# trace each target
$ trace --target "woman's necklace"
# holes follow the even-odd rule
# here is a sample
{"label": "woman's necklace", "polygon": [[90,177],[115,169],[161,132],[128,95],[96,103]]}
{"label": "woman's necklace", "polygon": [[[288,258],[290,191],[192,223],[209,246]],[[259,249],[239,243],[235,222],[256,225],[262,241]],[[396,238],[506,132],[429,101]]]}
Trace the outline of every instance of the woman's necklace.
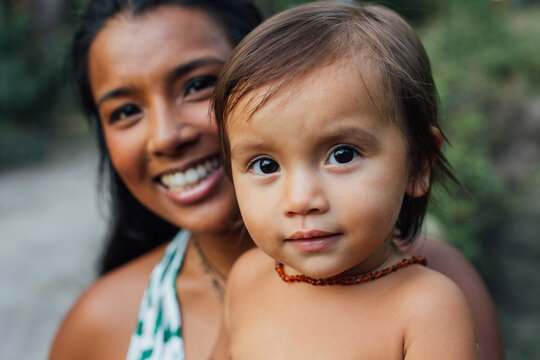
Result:
{"label": "woman's necklace", "polygon": [[211,282],[216,295],[221,303],[223,302],[224,294],[224,287],[222,284],[226,283],[227,277],[216,268],[209,262],[204,254],[201,249],[197,237],[193,235],[193,244],[200,261],[205,273]]}
{"label": "woman's necklace", "polygon": [[389,267],[366,274],[348,277],[339,277],[339,276],[322,279],[315,279],[305,275],[287,275],[284,270],[284,265],[276,260],[275,269],[282,280],[288,283],[303,282],[316,286],[323,285],[342,285],[346,286],[351,285],[355,285],[378,279],[384,276],[413,264],[427,265],[427,261],[425,257],[421,256],[417,256],[404,259],[398,263]]}

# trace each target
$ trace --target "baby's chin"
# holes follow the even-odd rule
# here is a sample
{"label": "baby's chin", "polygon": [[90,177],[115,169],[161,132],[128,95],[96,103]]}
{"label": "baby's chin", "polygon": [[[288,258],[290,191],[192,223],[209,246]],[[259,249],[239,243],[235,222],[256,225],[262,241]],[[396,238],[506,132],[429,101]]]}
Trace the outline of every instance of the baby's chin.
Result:
{"label": "baby's chin", "polygon": [[340,276],[346,273],[349,269],[342,267],[338,267],[335,263],[331,264],[310,264],[308,265],[300,263],[296,264],[293,262],[289,262],[290,265],[284,262],[284,269],[287,275],[301,276],[302,275],[314,279],[327,279]]}

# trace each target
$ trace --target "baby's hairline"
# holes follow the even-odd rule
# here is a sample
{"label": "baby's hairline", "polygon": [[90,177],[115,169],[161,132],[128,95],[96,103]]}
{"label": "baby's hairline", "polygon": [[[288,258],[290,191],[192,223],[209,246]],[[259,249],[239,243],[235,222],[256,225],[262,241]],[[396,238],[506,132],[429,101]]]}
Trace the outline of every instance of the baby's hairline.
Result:
{"label": "baby's hairline", "polygon": [[[315,73],[324,69],[340,65],[340,63],[344,63],[352,69],[356,69],[355,75],[372,103],[380,114],[380,118],[386,119],[399,127],[399,119],[401,118],[400,109],[392,99],[394,95],[388,89],[390,80],[383,75],[372,54],[367,55],[361,54],[364,61],[357,61],[358,54],[350,53],[337,56],[331,61],[314,63],[312,67],[301,73],[293,74],[287,74],[277,79],[269,80],[252,87],[249,83],[234,88],[234,93],[229,94],[228,107],[223,117],[223,129],[228,137],[227,125],[232,117],[242,112],[243,121],[249,121],[271,101],[278,97],[286,91],[295,92],[300,92],[302,87],[306,85],[306,79]],[[244,115],[247,110],[248,116]]]}

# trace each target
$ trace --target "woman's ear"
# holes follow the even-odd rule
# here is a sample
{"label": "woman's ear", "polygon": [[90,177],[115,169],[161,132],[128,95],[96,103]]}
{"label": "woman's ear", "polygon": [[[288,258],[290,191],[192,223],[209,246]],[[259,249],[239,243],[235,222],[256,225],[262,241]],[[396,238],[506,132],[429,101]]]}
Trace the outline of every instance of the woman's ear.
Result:
{"label": "woman's ear", "polygon": [[[420,197],[426,194],[430,186],[431,168],[430,159],[424,159],[423,169],[420,173],[413,177],[410,177],[407,185],[405,190],[406,194],[412,197]],[[443,136],[440,130],[436,127],[432,126],[431,130],[437,144],[439,150],[441,149],[444,142]]]}

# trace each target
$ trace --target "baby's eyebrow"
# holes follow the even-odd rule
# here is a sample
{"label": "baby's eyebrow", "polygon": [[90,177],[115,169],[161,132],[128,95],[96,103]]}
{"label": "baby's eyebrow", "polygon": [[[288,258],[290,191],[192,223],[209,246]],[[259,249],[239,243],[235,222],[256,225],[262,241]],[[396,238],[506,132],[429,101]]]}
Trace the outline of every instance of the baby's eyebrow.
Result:
{"label": "baby's eyebrow", "polygon": [[243,142],[245,143],[239,142],[241,143],[234,144],[231,148],[230,154],[231,158],[237,157],[243,154],[251,154],[255,152],[263,152],[268,149],[265,145],[260,143],[248,142],[249,143]]}
{"label": "baby's eyebrow", "polygon": [[355,139],[362,143],[371,144],[375,146],[381,145],[379,139],[372,133],[359,128],[354,126],[346,126],[333,129],[325,133],[321,137],[323,142],[338,142],[344,139],[351,138]]}

